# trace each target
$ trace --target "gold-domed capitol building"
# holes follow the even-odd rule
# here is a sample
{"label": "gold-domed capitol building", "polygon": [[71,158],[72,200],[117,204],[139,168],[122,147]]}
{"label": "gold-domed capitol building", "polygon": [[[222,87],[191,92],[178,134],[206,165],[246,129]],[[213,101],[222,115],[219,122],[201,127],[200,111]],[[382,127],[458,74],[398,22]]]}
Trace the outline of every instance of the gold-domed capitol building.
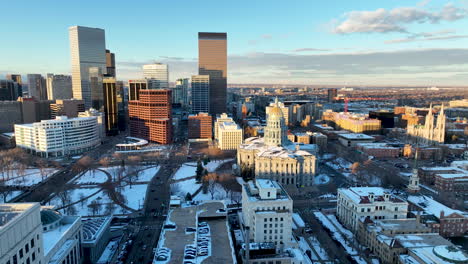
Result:
{"label": "gold-domed capitol building", "polygon": [[237,160],[239,167],[243,170],[253,170],[256,178],[274,180],[284,185],[309,186],[313,185],[317,162],[315,154],[317,149],[310,150],[311,145],[296,144],[291,142],[287,139],[287,128],[284,116],[277,99],[274,104],[267,109],[267,125],[264,130],[264,137],[252,137],[247,139],[239,147],[237,153]]}

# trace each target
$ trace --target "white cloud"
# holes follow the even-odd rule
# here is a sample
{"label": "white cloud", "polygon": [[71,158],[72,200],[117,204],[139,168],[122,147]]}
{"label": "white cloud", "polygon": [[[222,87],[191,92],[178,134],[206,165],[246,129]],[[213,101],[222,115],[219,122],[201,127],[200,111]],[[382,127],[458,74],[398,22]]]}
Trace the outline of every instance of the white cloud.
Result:
{"label": "white cloud", "polygon": [[453,21],[465,18],[467,16],[467,12],[465,9],[457,7],[450,3],[448,3],[439,11],[432,12],[424,9],[424,5],[415,7],[400,7],[389,10],[382,8],[372,11],[352,11],[345,14],[345,20],[339,23],[334,29],[334,33],[340,34],[361,33],[382,33],[395,32],[408,33],[407,24],[414,23],[438,23],[442,21]]}
{"label": "white cloud", "polygon": [[[228,83],[280,83],[327,84],[347,83],[362,84],[384,84],[433,85],[454,84],[465,85],[468,81],[468,76],[460,77],[460,74],[468,72],[468,49],[421,49],[413,50],[358,52],[336,53],[336,52],[312,54],[282,53],[253,53],[228,56]],[[178,78],[187,77],[197,74],[197,61],[192,59],[182,60],[175,60],[168,59],[161,61],[170,65],[170,76],[172,81]],[[147,62],[117,62],[118,78],[125,79],[132,79],[141,78],[141,65]]]}

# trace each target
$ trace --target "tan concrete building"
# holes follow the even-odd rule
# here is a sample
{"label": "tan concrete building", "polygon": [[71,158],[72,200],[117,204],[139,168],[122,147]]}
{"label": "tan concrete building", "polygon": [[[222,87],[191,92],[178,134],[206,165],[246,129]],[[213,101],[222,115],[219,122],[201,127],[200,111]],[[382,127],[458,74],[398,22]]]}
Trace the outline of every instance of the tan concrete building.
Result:
{"label": "tan concrete building", "polygon": [[219,125],[217,143],[218,143],[218,147],[222,150],[235,150],[242,144],[243,140],[243,130],[236,123],[232,122],[224,122],[220,124]]}

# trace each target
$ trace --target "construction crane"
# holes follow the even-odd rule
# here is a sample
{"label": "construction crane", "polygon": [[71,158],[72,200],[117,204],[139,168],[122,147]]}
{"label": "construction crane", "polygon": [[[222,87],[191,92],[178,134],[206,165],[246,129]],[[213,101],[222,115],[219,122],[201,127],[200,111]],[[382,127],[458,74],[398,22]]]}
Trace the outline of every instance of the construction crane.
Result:
{"label": "construction crane", "polygon": [[348,104],[350,100],[361,101],[377,101],[388,100],[392,100],[389,98],[385,98],[361,97],[353,98],[345,97],[344,100],[344,112],[347,113],[348,111]]}

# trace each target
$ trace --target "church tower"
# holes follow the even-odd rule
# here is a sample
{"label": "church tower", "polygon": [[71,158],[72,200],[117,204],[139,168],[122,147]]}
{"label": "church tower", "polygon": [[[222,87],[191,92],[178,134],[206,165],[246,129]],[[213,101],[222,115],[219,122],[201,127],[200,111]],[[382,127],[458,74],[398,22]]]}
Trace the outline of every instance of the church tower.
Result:
{"label": "church tower", "polygon": [[276,97],[275,102],[268,115],[267,124],[264,130],[264,141],[266,145],[271,146],[281,146],[286,143],[287,139],[287,128],[283,114],[281,109],[279,106],[278,100]]}
{"label": "church tower", "polygon": [[418,150],[416,149],[414,166],[412,175],[410,176],[409,183],[407,187],[407,191],[411,193],[416,193],[420,191],[419,180],[417,165]]}

